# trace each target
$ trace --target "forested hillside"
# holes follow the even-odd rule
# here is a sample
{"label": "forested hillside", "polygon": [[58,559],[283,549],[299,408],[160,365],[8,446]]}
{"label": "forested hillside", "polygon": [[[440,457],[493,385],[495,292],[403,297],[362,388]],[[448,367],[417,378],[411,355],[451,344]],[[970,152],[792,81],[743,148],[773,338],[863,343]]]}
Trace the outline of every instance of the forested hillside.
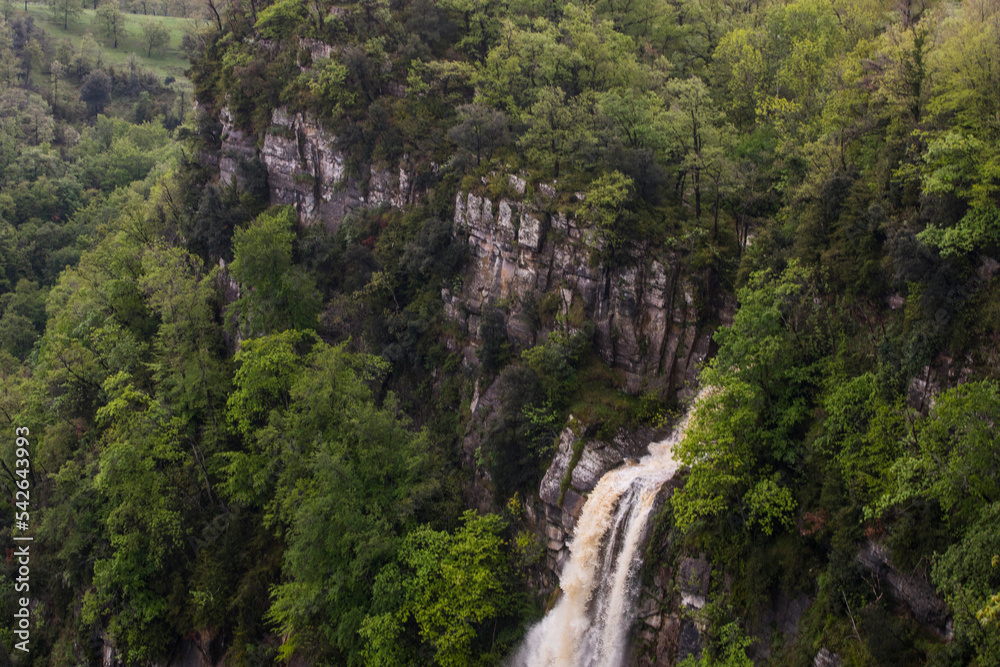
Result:
{"label": "forested hillside", "polygon": [[[12,665],[501,665],[554,600],[568,535],[600,473],[640,456],[650,439],[664,437],[701,385],[707,387],[676,454],[686,467],[659,511],[643,560],[643,614],[631,634],[630,665],[1000,665],[1000,5],[986,0],[591,0],[288,0],[3,4],[0,30],[0,481],[12,497],[0,516],[7,571],[0,583],[0,635]],[[31,542],[29,651],[17,647],[17,549],[26,533]],[[705,562],[704,599],[692,607],[679,576],[691,561]],[[16,429],[29,430],[30,467],[23,462]],[[31,505],[14,502],[27,486]]]}

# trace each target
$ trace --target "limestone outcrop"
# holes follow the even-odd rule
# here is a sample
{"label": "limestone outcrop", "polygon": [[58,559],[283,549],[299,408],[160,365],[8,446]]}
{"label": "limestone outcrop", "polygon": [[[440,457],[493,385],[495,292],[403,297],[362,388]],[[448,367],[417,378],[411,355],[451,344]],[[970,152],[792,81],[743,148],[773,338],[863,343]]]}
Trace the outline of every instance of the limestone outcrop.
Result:
{"label": "limestone outcrop", "polygon": [[952,620],[947,606],[930,583],[917,575],[899,571],[891,561],[887,550],[883,544],[869,540],[864,543],[855,560],[872,576],[873,586],[878,590],[888,592],[893,599],[903,605],[920,625],[934,633],[940,640],[949,641],[953,638]]}
{"label": "limestone outcrop", "polygon": [[345,155],[338,147],[337,138],[313,119],[300,113],[293,114],[283,107],[272,111],[272,124],[265,134],[259,150],[256,140],[234,124],[231,114],[225,108],[220,115],[223,126],[221,155],[219,163],[221,183],[227,184],[237,177],[239,160],[260,160],[267,172],[270,203],[274,205],[285,204],[294,206],[303,224],[321,222],[333,231],[351,210],[384,206],[400,208],[416,200],[412,177],[404,164],[394,168],[370,166],[363,178],[349,174]]}
{"label": "limestone outcrop", "polygon": [[508,338],[523,346],[535,345],[549,332],[537,313],[540,302],[556,300],[565,324],[574,325],[574,317],[594,323],[593,344],[606,364],[624,371],[626,390],[632,393],[656,391],[665,397],[693,386],[698,365],[709,355],[713,328],[726,320],[732,306],[715,297],[710,271],[692,275],[682,252],[653,250],[649,245],[637,246],[632,251],[632,260],[615,267],[601,266],[591,260],[602,244],[593,226],[585,223],[569,212],[552,208],[552,202],[537,204],[522,197],[492,199],[472,193],[458,192],[455,199],[454,234],[468,245],[469,256],[460,290],[444,290],[445,312],[464,327],[474,345],[477,341],[480,320],[485,309],[497,304],[504,304]]}

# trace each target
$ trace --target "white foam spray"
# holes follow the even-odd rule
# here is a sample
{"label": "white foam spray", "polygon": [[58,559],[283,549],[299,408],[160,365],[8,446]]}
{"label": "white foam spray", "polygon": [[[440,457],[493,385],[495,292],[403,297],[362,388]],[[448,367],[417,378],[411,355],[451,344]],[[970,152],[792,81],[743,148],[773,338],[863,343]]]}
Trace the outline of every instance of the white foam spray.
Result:
{"label": "white foam spray", "polygon": [[610,471],[603,476],[586,501],[569,547],[570,557],[560,577],[561,597],[556,605],[528,634],[509,662],[510,667],[622,667],[626,654],[629,628],[634,620],[642,552],[650,516],[662,486],[674,476],[681,466],[673,457],[673,447],[683,439],[688,420],[686,416],[666,440],[650,445],[648,454],[635,464]]}

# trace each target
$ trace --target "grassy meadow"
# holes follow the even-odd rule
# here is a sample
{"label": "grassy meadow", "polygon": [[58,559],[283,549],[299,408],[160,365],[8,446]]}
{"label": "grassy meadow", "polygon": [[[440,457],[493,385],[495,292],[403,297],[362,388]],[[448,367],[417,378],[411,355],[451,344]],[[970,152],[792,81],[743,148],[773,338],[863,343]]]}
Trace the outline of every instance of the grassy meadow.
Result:
{"label": "grassy meadow", "polygon": [[[180,47],[184,34],[201,30],[206,24],[206,20],[163,16],[148,16],[126,13],[125,39],[119,39],[118,49],[113,48],[101,37],[94,10],[86,9],[80,14],[70,19],[68,29],[64,29],[61,20],[55,20],[48,4],[28,3],[26,12],[54,39],[69,39],[75,49],[79,48],[84,35],[90,33],[102,48],[102,57],[105,64],[124,67],[130,54],[135,53],[142,67],[155,73],[162,78],[172,75],[183,87],[191,89],[184,73],[188,66],[187,56]],[[143,41],[142,26],[147,20],[161,23],[169,31],[169,39],[165,48],[148,56]]]}

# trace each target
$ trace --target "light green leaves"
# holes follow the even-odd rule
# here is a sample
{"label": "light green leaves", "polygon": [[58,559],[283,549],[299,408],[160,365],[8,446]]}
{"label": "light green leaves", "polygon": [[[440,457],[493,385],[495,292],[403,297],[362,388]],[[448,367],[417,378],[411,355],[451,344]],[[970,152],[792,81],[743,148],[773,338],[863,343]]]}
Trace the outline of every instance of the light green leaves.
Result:
{"label": "light green leaves", "polygon": [[736,380],[716,389],[710,389],[694,409],[686,436],[674,455],[691,469],[684,487],[676,492],[671,499],[674,509],[675,522],[680,529],[688,529],[700,520],[714,518],[734,509],[733,503],[750,484],[750,478],[757,462],[752,443],[759,438],[759,412],[763,408],[760,394],[752,385]]}
{"label": "light green leaves", "polygon": [[562,168],[584,154],[596,141],[592,130],[594,106],[583,95],[568,99],[560,87],[548,87],[538,90],[537,99],[525,117],[527,129],[519,142],[529,159],[554,177],[559,178]]}
{"label": "light green leaves", "polygon": [[182,520],[184,505],[182,490],[188,474],[186,456],[179,448],[178,423],[158,401],[135,387],[129,374],[119,372],[103,383],[110,400],[97,413],[98,420],[105,429],[94,487],[106,512],[106,526],[111,555],[95,561],[93,587],[84,600],[84,619],[91,623],[107,617],[109,633],[130,661],[147,661],[157,656],[167,641],[167,588],[157,575],[165,569],[168,560],[177,556],[186,532]]}
{"label": "light green leaves", "polygon": [[753,644],[753,640],[745,636],[736,622],[731,622],[718,629],[716,633],[718,637],[716,641],[717,645],[712,652],[706,651],[699,657],[690,656],[680,663],[680,667],[752,667],[755,663],[746,655],[746,651]]}
{"label": "light green leaves", "polygon": [[340,61],[332,58],[321,58],[314,62],[312,67],[299,76],[318,103],[320,113],[332,119],[337,119],[341,114],[343,109],[354,103],[356,95],[346,83],[347,69]]}
{"label": "light green leaves", "polygon": [[933,581],[956,615],[955,631],[957,636],[968,641],[974,646],[977,657],[975,664],[990,667],[1000,666],[1000,634],[997,627],[997,609],[1000,592],[1000,510],[1000,503],[995,502],[981,508],[977,519],[960,541],[950,547],[945,554],[936,560],[932,572]]}
{"label": "light green leaves", "polygon": [[376,597],[389,602],[395,611],[366,617],[360,633],[365,640],[365,665],[376,667],[407,663],[400,642],[403,625],[412,618],[420,629],[421,638],[434,649],[435,663],[444,667],[460,667],[470,664],[472,644],[484,623],[501,615],[506,608],[510,597],[509,568],[505,541],[499,536],[506,524],[498,515],[479,516],[468,510],[463,516],[463,526],[453,534],[435,531],[425,525],[407,534],[399,553],[398,563],[387,566],[379,575],[376,585]]}
{"label": "light green leaves", "polygon": [[758,525],[766,535],[771,535],[778,526],[788,529],[793,527],[793,518],[797,505],[792,495],[791,489],[786,486],[781,486],[773,477],[758,481],[755,485],[744,497],[749,513],[749,523]]}
{"label": "light green leaves", "polygon": [[922,182],[924,192],[930,194],[946,194],[951,193],[968,201],[969,209],[957,224],[946,228],[931,224],[916,237],[930,246],[938,248],[944,256],[967,253],[1000,241],[1000,208],[997,204],[997,196],[1000,192],[1000,154],[991,146],[972,135],[951,131],[930,140],[923,157],[926,165]]}
{"label": "light green leaves", "polygon": [[370,588],[378,571],[395,556],[403,536],[430,495],[438,489],[438,478],[431,466],[428,434],[414,431],[399,413],[391,394],[378,406],[364,382],[384,372],[384,363],[318,342],[308,334],[290,331],[244,342],[237,359],[240,365],[229,402],[229,416],[247,443],[245,449],[224,454],[222,491],[229,500],[263,509],[263,522],[285,536],[284,580],[273,588],[269,618],[288,638],[281,650],[288,655],[297,650],[311,651],[320,646],[331,647],[350,664],[361,659],[358,630],[371,605]]}
{"label": "light green leaves", "polygon": [[827,414],[825,425],[826,435],[820,443],[821,449],[835,461],[849,489],[862,504],[870,502],[884,492],[888,470],[903,449],[903,441],[906,436],[905,407],[900,399],[890,405],[882,398],[877,377],[870,372],[844,381],[838,378],[824,399],[824,408]]}
{"label": "light green leaves", "polygon": [[307,338],[305,334],[293,330],[245,342],[234,360],[240,365],[234,377],[235,390],[230,394],[227,403],[227,413],[229,418],[244,435],[249,435],[253,428],[263,423],[272,409],[287,407],[291,383],[302,363],[295,348]]}
{"label": "light green leaves", "polygon": [[584,205],[589,221],[595,224],[599,238],[600,256],[606,256],[623,245],[627,237],[619,223],[625,213],[626,205],[635,192],[633,180],[617,171],[612,171],[593,181],[587,191]]}
{"label": "light green leaves", "polygon": [[794,262],[779,276],[764,272],[753,275],[749,285],[739,292],[741,306],[731,327],[718,330],[719,352],[701,374],[701,382],[711,388],[695,408],[692,422],[676,454],[692,470],[684,487],[672,497],[677,525],[683,528],[730,513],[739,516],[747,527],[757,526],[767,535],[779,526],[788,526],[796,505],[786,479],[802,455],[801,428],[810,416],[809,396],[814,390],[815,362],[824,349],[824,336],[817,314],[817,304],[812,295],[812,276]]}
{"label": "light green leaves", "polygon": [[293,329],[313,329],[320,301],[314,281],[301,266],[292,265],[292,246],[295,236],[293,228],[297,221],[293,210],[288,206],[263,213],[247,227],[237,229],[234,238],[234,259],[229,268],[232,275],[240,284],[241,294],[234,306],[240,320],[241,330],[247,337]]}
{"label": "light green leaves", "polygon": [[975,519],[983,505],[1000,500],[1000,469],[997,465],[1000,449],[996,436],[1000,415],[1000,392],[993,382],[980,382],[961,385],[941,394],[928,417],[917,427],[917,446],[894,463],[890,473],[891,484],[876,505],[875,512],[880,514],[893,505],[903,504],[915,496],[930,497],[940,502],[954,528],[966,526]]}
{"label": "light green leaves", "polygon": [[255,27],[263,38],[275,40],[290,38],[301,25],[307,23],[308,13],[302,0],[279,0],[259,11]]}

